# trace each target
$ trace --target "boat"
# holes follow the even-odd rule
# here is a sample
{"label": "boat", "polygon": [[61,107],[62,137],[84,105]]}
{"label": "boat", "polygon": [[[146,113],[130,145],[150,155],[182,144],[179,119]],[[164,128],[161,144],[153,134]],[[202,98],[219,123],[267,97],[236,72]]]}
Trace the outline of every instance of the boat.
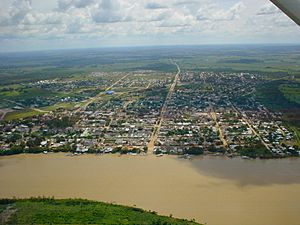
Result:
{"label": "boat", "polygon": [[128,153],[128,155],[137,156],[139,154],[135,153]]}

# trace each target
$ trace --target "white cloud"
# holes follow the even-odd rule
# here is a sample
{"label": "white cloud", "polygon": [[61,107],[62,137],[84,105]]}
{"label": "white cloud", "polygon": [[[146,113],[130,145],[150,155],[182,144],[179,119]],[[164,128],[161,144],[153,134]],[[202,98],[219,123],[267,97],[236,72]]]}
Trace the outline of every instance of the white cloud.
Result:
{"label": "white cloud", "polygon": [[223,40],[228,40],[232,42],[265,42],[269,40],[268,36],[277,37],[277,40],[299,42],[300,29],[286,16],[273,5],[265,0],[232,0],[228,1],[216,0],[98,0],[49,0],[42,7],[40,1],[32,0],[2,0],[6,3],[0,6],[0,50],[3,40],[13,40],[13,36],[19,40],[27,40],[30,36],[30,40],[55,40],[59,39],[81,41],[88,44],[91,39],[105,40],[113,45],[115,43],[122,44],[121,39],[125,43],[131,43],[130,39],[145,44],[151,42],[151,37],[158,41],[162,36],[166,42],[171,44],[177,40],[186,40],[187,45],[192,41],[201,44],[203,40],[207,42],[218,43]]}
{"label": "white cloud", "polygon": [[97,7],[92,10],[92,17],[94,22],[99,23],[113,23],[118,22],[127,21],[131,20],[130,11],[130,5],[124,1],[114,0],[102,0],[97,6]]}
{"label": "white cloud", "polygon": [[63,11],[67,10],[73,7],[78,8],[84,8],[95,3],[95,0],[58,0],[58,8]]}
{"label": "white cloud", "polygon": [[173,12],[174,11],[167,11],[169,12],[164,12],[162,17],[161,20],[162,22],[158,25],[161,27],[175,27],[188,26],[192,25],[194,21],[194,17],[191,15],[186,15],[182,13],[177,11]]}
{"label": "white cloud", "polygon": [[43,13],[37,12],[28,12],[24,17],[22,21],[22,24],[27,25],[38,25],[61,24],[64,19],[64,16],[66,15],[56,12]]}
{"label": "white cloud", "polygon": [[220,6],[214,3],[208,4],[200,8],[197,13],[197,19],[201,21],[202,20],[222,21],[229,21],[234,20],[240,17],[240,15],[245,8],[245,6],[243,2],[239,2],[237,3],[227,10],[222,8],[220,8]]}
{"label": "white cloud", "polygon": [[21,22],[28,12],[32,9],[30,0],[14,0],[11,5],[8,9],[6,14],[4,15],[3,16],[0,21],[1,25],[15,25]]}

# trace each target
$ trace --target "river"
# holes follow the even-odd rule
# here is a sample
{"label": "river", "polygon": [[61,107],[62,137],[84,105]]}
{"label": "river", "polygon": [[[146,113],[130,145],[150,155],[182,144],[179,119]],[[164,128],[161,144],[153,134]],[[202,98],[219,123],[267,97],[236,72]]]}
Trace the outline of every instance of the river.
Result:
{"label": "river", "polygon": [[204,156],[190,160],[179,159],[171,156],[158,157],[152,156],[124,156],[106,155],[102,156],[86,155],[71,157],[61,154],[0,156],[0,197],[54,196],[58,198],[74,197],[91,199],[133,206],[156,211],[161,214],[190,219],[194,218],[199,222],[211,225],[300,225],[300,159],[260,160],[243,160],[238,158],[232,159],[221,157]]}

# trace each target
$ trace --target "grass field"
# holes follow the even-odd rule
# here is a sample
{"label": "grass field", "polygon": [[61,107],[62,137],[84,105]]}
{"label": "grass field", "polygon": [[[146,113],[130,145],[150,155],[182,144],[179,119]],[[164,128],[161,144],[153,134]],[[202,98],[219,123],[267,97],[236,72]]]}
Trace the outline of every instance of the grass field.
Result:
{"label": "grass field", "polygon": [[4,118],[6,121],[19,119],[31,117],[37,115],[41,115],[50,111],[54,111],[60,108],[69,109],[73,109],[77,103],[57,103],[57,104],[50,106],[40,108],[35,110],[36,109],[27,109],[16,111],[11,112],[7,113],[5,117]]}
{"label": "grass field", "polygon": [[57,104],[50,106],[40,108],[41,110],[48,111],[52,111],[56,110],[60,108],[69,109],[73,109],[74,107],[77,103],[57,103]]}
{"label": "grass field", "polygon": [[0,210],[4,210],[9,205],[12,212],[6,224],[89,224],[126,225],[190,225],[197,224],[195,222],[163,216],[159,216],[154,212],[148,212],[141,209],[110,204],[99,202],[78,199],[74,200],[70,199],[62,200],[58,200],[42,198],[34,198],[36,199],[16,200],[0,200]]}
{"label": "grass field", "polygon": [[42,112],[41,112],[31,109],[25,109],[27,110],[22,110],[18,111],[10,112],[5,115],[4,120],[8,121],[10,120],[14,120],[24,118],[31,117],[36,115],[40,115],[44,113]]}
{"label": "grass field", "polygon": [[45,90],[36,88],[24,88],[21,90],[16,90],[10,91],[0,92],[0,99],[6,99],[15,101],[16,100],[22,99],[22,100],[38,96],[41,97],[48,97],[57,95],[59,93],[54,93],[50,91]]}

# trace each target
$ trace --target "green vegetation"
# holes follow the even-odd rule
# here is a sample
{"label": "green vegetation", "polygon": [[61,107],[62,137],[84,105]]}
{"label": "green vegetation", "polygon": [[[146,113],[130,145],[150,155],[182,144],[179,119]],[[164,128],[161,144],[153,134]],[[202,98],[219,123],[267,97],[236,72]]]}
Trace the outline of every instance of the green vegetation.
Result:
{"label": "green vegetation", "polygon": [[22,119],[34,116],[41,115],[50,111],[54,111],[60,109],[73,109],[76,104],[74,103],[59,103],[54,105],[40,108],[38,109],[27,109],[15,111],[7,113],[4,119],[4,120],[8,121],[13,120]]}
{"label": "green vegetation", "polygon": [[243,156],[247,156],[253,158],[260,158],[264,159],[273,158],[273,157],[272,153],[261,144],[257,144],[252,146],[248,146],[238,147],[237,149],[239,153]]}
{"label": "green vegetation", "polygon": [[112,153],[118,153],[122,154],[133,153],[139,153],[142,151],[138,148],[135,148],[129,149],[125,147],[115,147],[112,151]]}
{"label": "green vegetation", "polygon": [[77,103],[59,103],[54,105],[41,108],[41,110],[46,111],[54,111],[58,109],[73,109],[76,104]]}
{"label": "green vegetation", "polygon": [[175,66],[168,62],[158,62],[160,63],[155,62],[154,63],[148,64],[135,68],[135,69],[140,70],[147,70],[162,71],[171,72],[175,72],[174,67]]}
{"label": "green vegetation", "polygon": [[267,82],[261,86],[257,87],[257,91],[256,96],[258,100],[269,108],[275,110],[284,110],[294,108],[300,108],[300,105],[299,105],[295,102],[290,101],[289,99],[285,97],[284,93],[280,90],[286,90],[285,88],[281,88],[279,87],[284,87],[289,84],[289,82],[285,80],[272,80],[274,81]]}
{"label": "green vegetation", "polygon": [[226,72],[247,72],[263,74],[267,74],[274,78],[284,77],[291,74],[295,75],[296,79],[299,78],[299,46],[261,46],[257,45],[241,46],[193,46],[182,48],[181,53],[177,48],[176,60],[180,65],[183,70],[196,70],[203,71]]}
{"label": "green vegetation", "polygon": [[4,211],[6,209],[7,205],[5,204],[0,204],[0,213]]}
{"label": "green vegetation", "polygon": [[45,124],[50,128],[64,128],[71,127],[75,124],[78,119],[79,118],[73,117],[63,116],[65,117],[59,118],[55,118],[49,121],[46,121]]}
{"label": "green vegetation", "polygon": [[[34,146],[27,149],[24,149],[24,147],[15,145],[16,146],[12,146],[11,149],[7,150],[0,150],[0,156],[5,156],[19,154],[26,153],[35,154],[39,154],[44,152],[45,151],[50,151],[55,153],[62,152],[72,152],[73,150],[70,145],[66,145],[55,148],[47,149],[49,148],[44,147]],[[88,153],[95,153],[97,152],[91,151],[87,152]]]}
{"label": "green vegetation", "polygon": [[171,64],[169,59],[171,57],[179,63],[183,70],[218,71],[256,72],[270,74],[280,77],[292,74],[299,78],[299,46],[266,46],[256,45],[242,46],[234,45],[222,46],[208,46],[156,47],[148,48],[144,47],[136,48],[104,49],[68,50],[61,51],[21,53],[12,53],[0,55],[0,85],[15,84],[19,84],[23,82],[29,82],[46,79],[80,77],[85,74],[95,71],[102,71],[106,72],[119,71],[152,70],[166,72],[175,72],[176,68]]}
{"label": "green vegetation", "polygon": [[31,99],[38,96],[39,98],[44,97],[52,97],[59,94],[44,89],[36,88],[32,88],[20,87],[18,88],[2,88],[2,90],[0,90],[0,100],[11,101],[16,101],[21,100],[25,102],[26,101],[30,101],[30,99]]}
{"label": "green vegetation", "polygon": [[75,50],[71,50],[44,52],[12,53],[0,55],[0,85],[15,84],[30,82],[47,79],[80,77],[94,71],[101,71],[105,72],[118,71],[155,70],[156,71],[174,72],[176,68],[171,64],[168,57],[161,54],[159,48],[155,51],[149,51],[140,47],[138,52],[135,48],[124,48],[122,49],[97,49]]}
{"label": "green vegetation", "polygon": [[294,132],[295,138],[295,144],[294,142],[295,146],[297,146],[299,149],[300,147],[300,128],[295,126],[290,123],[289,124],[288,122],[287,127]]}
{"label": "green vegetation", "polygon": [[190,134],[189,133],[189,129],[176,129],[172,130],[169,130],[167,134],[167,136],[182,135]]}
{"label": "green vegetation", "polygon": [[280,85],[279,89],[283,94],[285,98],[292,102],[296,103],[300,105],[300,83],[293,82],[295,83],[292,83]]}
{"label": "green vegetation", "polygon": [[184,154],[197,155],[202,155],[204,152],[202,148],[198,147],[191,147],[187,149],[184,151]]}
{"label": "green vegetation", "polygon": [[33,109],[25,109],[27,110],[16,111],[7,113],[4,119],[8,121],[10,120],[14,120],[24,118],[30,117],[43,114],[45,112],[39,111],[37,111]]}
{"label": "green vegetation", "polygon": [[9,218],[8,224],[105,224],[109,225],[122,224],[131,225],[129,224],[150,225],[187,225],[198,224],[194,222],[170,217],[156,215],[156,212],[146,211],[141,209],[93,201],[76,199],[57,200],[50,198],[32,198],[30,199],[17,200],[15,199],[4,199],[0,200],[0,209],[3,209],[10,205],[15,210]]}
{"label": "green vegetation", "polygon": [[295,81],[281,79],[277,80],[276,79],[265,83],[265,84],[257,88],[256,97],[259,101],[270,109],[278,112],[283,113],[283,117],[284,121],[288,127],[291,127],[295,134],[297,139],[296,145],[300,146],[300,137],[299,139],[300,128],[300,84]]}

